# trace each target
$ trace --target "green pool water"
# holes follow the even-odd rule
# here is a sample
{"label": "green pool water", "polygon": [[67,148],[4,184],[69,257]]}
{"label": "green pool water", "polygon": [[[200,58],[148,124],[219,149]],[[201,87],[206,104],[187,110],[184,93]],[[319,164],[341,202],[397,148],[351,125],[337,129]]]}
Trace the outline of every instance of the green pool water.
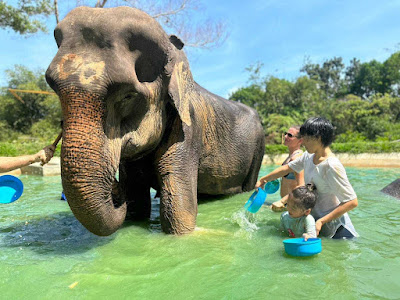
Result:
{"label": "green pool water", "polygon": [[[151,221],[143,223],[128,223],[116,233],[108,237],[97,237],[86,231],[73,216],[66,202],[59,200],[62,188],[60,177],[20,176],[25,188],[23,196],[14,203],[0,206],[0,299],[298,299],[400,299],[400,201],[378,191],[400,176],[400,169],[379,169],[347,168],[348,176],[359,197],[359,207],[349,214],[361,238],[349,241],[322,240],[322,253],[308,258],[294,258],[285,254],[282,242],[284,238],[278,230],[280,213],[274,213],[266,205],[255,215],[246,215],[242,209],[251,193],[244,193],[220,200],[200,203],[196,230],[193,234],[178,237],[163,234],[160,229],[158,213],[159,203],[156,198],[153,202],[153,211]],[[269,166],[261,168],[260,177],[274,168]],[[272,200],[279,200],[277,194],[267,196]]]}

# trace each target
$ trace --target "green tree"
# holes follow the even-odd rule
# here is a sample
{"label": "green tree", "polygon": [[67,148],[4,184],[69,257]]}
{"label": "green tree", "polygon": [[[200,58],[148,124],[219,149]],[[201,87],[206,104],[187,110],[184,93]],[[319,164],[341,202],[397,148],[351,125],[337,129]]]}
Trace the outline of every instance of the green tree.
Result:
{"label": "green tree", "polygon": [[297,78],[292,89],[293,105],[291,108],[291,114],[297,112],[301,114],[306,116],[319,115],[325,106],[326,98],[325,92],[319,89],[318,81],[313,80],[306,76],[301,77]]}
{"label": "green tree", "polygon": [[16,6],[8,5],[5,1],[0,1],[0,28],[9,28],[18,33],[23,34],[30,34],[35,33],[38,31],[47,31],[46,27],[42,19],[50,15],[53,11],[53,7],[50,0],[19,0]]}
{"label": "green tree", "polygon": [[267,144],[282,144],[282,134],[290,128],[290,126],[301,124],[297,119],[290,116],[285,116],[278,114],[272,114],[268,115],[264,120],[266,139]]}
{"label": "green tree", "polygon": [[262,104],[264,100],[265,93],[262,88],[258,85],[254,84],[247,87],[241,88],[236,91],[229,96],[229,99],[235,101],[239,102],[254,108],[261,111],[260,109]]}
{"label": "green tree", "polygon": [[394,95],[396,96],[400,96],[400,52],[397,52],[393,54],[383,63],[384,81],[386,91],[384,92],[389,92]]}
{"label": "green tree", "polygon": [[385,84],[384,73],[384,65],[376,60],[371,61],[366,63],[361,64],[353,82],[350,85],[350,93],[365,98],[365,99],[375,94],[379,93],[383,94],[389,92],[388,89],[387,84]]}
{"label": "green tree", "polygon": [[[21,133],[28,133],[30,130],[33,124],[47,118],[53,128],[58,128],[61,115],[61,111],[58,99],[56,96],[41,94],[37,94],[25,93],[20,95],[22,102],[17,99],[7,91],[0,96],[2,105],[0,108],[0,118],[5,121],[10,128]],[[8,88],[16,89],[42,91],[51,91],[44,80],[44,71],[42,70],[35,72],[30,70],[25,67],[17,65],[14,69],[6,71],[9,81]]]}
{"label": "green tree", "polygon": [[332,59],[330,59],[323,62],[322,67],[318,64],[313,64],[309,62],[304,65],[300,71],[305,73],[312,79],[321,83],[321,88],[329,97],[333,97],[338,95],[342,95],[346,93],[345,87],[345,83],[342,77],[342,74],[345,66],[343,62],[341,57],[335,57]]}
{"label": "green tree", "polygon": [[350,62],[350,66],[347,67],[345,73],[345,79],[347,87],[348,92],[351,93],[351,87],[359,73],[361,66],[361,62],[357,58],[353,58]]}

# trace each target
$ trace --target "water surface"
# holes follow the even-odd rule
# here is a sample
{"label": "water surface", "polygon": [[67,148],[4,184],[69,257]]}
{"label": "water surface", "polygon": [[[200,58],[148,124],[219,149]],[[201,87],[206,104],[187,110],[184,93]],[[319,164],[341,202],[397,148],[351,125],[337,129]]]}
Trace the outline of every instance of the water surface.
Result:
{"label": "water surface", "polygon": [[[353,222],[361,237],[352,241],[322,240],[322,253],[309,258],[295,258],[285,255],[282,242],[284,238],[278,229],[280,213],[274,213],[265,205],[256,215],[245,215],[242,208],[251,193],[246,193],[215,201],[205,201],[200,204],[196,230],[193,234],[179,237],[166,235],[161,232],[158,213],[159,199],[154,200],[151,221],[142,223],[127,223],[116,233],[108,237],[98,237],[90,233],[75,219],[66,202],[59,200],[62,188],[60,177],[20,176],[25,188],[23,196],[14,203],[0,206],[0,299],[250,299],[318,298],[329,299],[400,299],[400,201],[378,191],[400,176],[400,169],[345,168],[359,198],[359,207],[350,213]],[[261,169],[260,177],[275,168],[268,166]],[[279,199],[277,194],[267,196],[275,201]]]}

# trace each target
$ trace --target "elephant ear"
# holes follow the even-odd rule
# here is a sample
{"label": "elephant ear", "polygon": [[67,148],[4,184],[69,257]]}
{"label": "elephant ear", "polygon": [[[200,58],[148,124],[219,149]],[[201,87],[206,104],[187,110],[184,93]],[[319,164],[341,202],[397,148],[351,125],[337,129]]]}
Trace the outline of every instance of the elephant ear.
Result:
{"label": "elephant ear", "polygon": [[191,126],[190,108],[190,99],[192,98],[194,82],[190,71],[188,67],[188,64],[183,61],[179,61],[173,65],[173,69],[169,85],[168,90],[169,95],[183,123],[184,123],[188,126]]}

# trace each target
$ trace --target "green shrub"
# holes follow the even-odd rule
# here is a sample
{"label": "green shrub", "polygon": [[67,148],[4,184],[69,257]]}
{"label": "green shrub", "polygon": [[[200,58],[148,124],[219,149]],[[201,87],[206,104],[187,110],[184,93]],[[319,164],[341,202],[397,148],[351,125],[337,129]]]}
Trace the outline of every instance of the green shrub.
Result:
{"label": "green shrub", "polygon": [[[37,139],[33,139],[25,136],[11,142],[0,142],[0,156],[18,156],[32,154],[36,153],[46,146],[52,144],[53,141],[48,140],[44,142]],[[60,156],[61,143],[57,146],[54,156]]]}
{"label": "green shrub", "polygon": [[400,142],[355,142],[353,143],[334,143],[331,148],[334,153],[348,153],[352,154],[367,153],[383,153],[400,152]]}
{"label": "green shrub", "polygon": [[285,145],[277,144],[267,144],[265,147],[265,154],[269,156],[273,156],[279,154],[288,153],[288,149]]}

